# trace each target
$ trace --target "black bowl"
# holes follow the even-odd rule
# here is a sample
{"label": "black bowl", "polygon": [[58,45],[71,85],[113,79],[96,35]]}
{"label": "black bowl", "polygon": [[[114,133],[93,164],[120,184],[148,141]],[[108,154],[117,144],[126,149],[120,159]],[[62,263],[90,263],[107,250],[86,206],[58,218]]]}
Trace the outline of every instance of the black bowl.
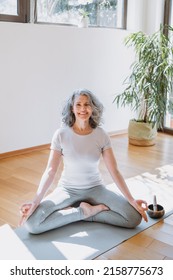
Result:
{"label": "black bowl", "polygon": [[148,207],[148,208],[147,212],[150,217],[155,219],[160,218],[165,214],[165,210],[164,210],[163,206],[162,206],[158,204],[157,205],[157,211],[154,211],[153,208],[153,204],[150,204]]}

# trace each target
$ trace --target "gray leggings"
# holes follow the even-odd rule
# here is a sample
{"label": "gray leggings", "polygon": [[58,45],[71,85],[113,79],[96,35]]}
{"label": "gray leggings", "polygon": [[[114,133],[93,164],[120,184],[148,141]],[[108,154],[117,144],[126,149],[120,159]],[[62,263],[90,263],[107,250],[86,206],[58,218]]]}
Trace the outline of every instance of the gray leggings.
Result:
{"label": "gray leggings", "polygon": [[[82,220],[94,222],[98,222],[105,223],[117,226],[129,228],[133,228],[137,226],[141,221],[141,216],[130,204],[123,196],[117,193],[108,186],[100,185],[87,189],[78,189],[70,188],[58,187],[49,195],[43,200],[34,212],[25,223],[25,227],[30,233],[37,234],[51,230],[68,224],[74,222]],[[101,212],[89,218],[85,219],[82,210],[79,205],[83,201],[87,202],[93,205],[103,204],[109,207],[110,210]],[[70,206],[73,208],[63,209]]]}

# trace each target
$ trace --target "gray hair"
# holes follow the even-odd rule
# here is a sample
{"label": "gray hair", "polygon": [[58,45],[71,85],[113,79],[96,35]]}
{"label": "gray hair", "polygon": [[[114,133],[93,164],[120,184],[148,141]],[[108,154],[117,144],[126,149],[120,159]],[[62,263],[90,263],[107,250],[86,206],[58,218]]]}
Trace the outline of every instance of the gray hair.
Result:
{"label": "gray hair", "polygon": [[89,123],[92,128],[95,128],[101,124],[102,120],[103,106],[102,104],[92,92],[86,89],[76,89],[67,101],[62,111],[62,122],[68,126],[71,127],[74,125],[75,121],[75,116],[72,110],[73,108],[74,102],[76,98],[82,95],[88,96],[90,104],[92,108],[92,114],[89,120]]}

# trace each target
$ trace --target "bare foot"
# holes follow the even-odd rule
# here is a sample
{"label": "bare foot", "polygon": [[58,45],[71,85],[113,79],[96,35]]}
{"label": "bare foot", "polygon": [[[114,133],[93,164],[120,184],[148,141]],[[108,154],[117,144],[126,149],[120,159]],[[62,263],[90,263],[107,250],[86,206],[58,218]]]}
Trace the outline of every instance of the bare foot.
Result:
{"label": "bare foot", "polygon": [[87,218],[88,218],[97,214],[100,212],[109,210],[109,208],[103,204],[95,205],[96,206],[90,205],[91,204],[85,202],[81,202],[80,205],[81,208],[84,214],[84,217]]}

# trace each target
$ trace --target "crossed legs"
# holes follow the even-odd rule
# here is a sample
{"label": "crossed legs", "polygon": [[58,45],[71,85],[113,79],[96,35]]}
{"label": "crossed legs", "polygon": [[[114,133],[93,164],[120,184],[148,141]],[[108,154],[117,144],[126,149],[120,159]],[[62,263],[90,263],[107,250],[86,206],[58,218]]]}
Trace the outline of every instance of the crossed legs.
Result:
{"label": "crossed legs", "polygon": [[57,189],[43,200],[38,207],[25,223],[25,227],[30,233],[37,234],[53,229],[66,225],[73,222],[82,220],[105,223],[110,224],[117,226],[132,228],[138,225],[141,221],[141,216],[123,197],[107,187],[101,185],[88,189],[68,189],[61,187],[57,187]]}

